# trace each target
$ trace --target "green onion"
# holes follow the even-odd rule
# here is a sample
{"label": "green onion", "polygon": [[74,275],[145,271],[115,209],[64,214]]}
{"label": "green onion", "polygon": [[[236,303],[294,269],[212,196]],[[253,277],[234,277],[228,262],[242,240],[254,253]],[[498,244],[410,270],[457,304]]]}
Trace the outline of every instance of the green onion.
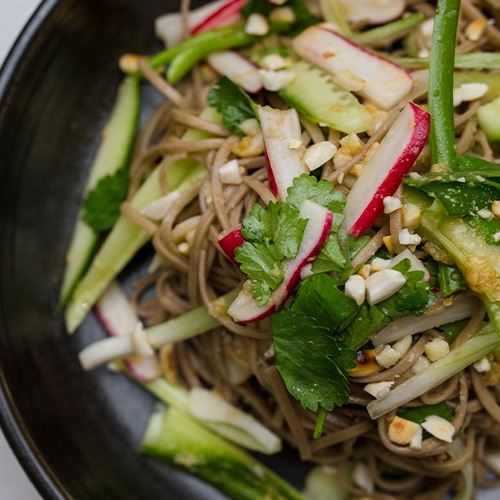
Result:
{"label": "green onion", "polygon": [[456,166],[456,152],[453,107],[453,77],[456,37],[460,5],[460,0],[438,0],[434,24],[430,57],[428,103],[432,119],[429,139],[432,163],[443,163],[453,170]]}

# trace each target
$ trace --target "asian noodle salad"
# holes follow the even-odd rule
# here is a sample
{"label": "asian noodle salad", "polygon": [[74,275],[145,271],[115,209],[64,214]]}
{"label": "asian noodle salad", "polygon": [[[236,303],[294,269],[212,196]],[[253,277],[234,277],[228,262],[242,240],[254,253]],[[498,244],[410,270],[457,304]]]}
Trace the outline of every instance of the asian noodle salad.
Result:
{"label": "asian noodle salad", "polygon": [[[145,432],[142,451],[209,482],[229,497],[239,499],[411,499],[474,498],[478,489],[500,487],[500,47],[499,0],[217,0],[197,7],[182,0],[178,11],[157,18],[154,29],[166,48],[156,54],[124,54],[118,64],[124,76],[90,172],[70,247],[60,300],[69,334],[74,332],[92,309],[109,336],[86,346],[79,355],[85,370],[105,363],[125,374],[159,398]],[[295,487],[258,461],[259,456],[278,454],[286,446],[309,468],[304,485]],[[131,260],[149,258],[131,293],[125,293],[121,278]],[[144,88],[161,96],[161,104],[138,126]]]}

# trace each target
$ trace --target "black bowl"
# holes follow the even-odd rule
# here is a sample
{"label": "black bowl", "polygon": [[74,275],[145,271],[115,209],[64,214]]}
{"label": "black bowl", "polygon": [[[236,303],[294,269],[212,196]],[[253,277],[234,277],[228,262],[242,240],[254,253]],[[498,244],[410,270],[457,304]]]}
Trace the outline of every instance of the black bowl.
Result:
{"label": "black bowl", "polygon": [[[70,237],[89,163],[97,146],[98,134],[106,119],[122,76],[117,67],[118,56],[126,51],[151,53],[161,48],[153,33],[153,19],[167,9],[176,10],[177,1],[141,0],[46,0],[36,12],[4,65],[0,78],[0,409],[2,427],[17,456],[43,497],[91,499],[223,498],[211,488],[140,454],[139,447],[154,400],[125,378],[107,372],[105,368],[86,373],[79,366],[77,354],[82,347],[103,334],[91,315],[75,335],[67,336],[57,304],[66,248]],[[151,93],[146,99],[151,106],[158,97]]]}

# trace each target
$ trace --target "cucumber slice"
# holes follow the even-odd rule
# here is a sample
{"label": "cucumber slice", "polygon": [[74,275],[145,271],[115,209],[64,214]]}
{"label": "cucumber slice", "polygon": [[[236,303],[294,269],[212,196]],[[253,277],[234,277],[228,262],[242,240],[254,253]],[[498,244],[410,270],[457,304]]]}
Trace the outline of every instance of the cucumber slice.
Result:
{"label": "cucumber slice", "polygon": [[500,97],[498,97],[490,102],[479,107],[476,113],[478,123],[485,133],[490,143],[496,143],[500,142]]}
{"label": "cucumber slice", "polygon": [[[135,137],[139,113],[139,78],[129,76],[124,78],[118,90],[110,117],[106,125],[106,133],[100,144],[93,162],[90,168],[90,172],[85,189],[84,197],[92,190],[103,177],[115,174],[119,169],[126,168]],[[99,235],[90,228],[82,219],[83,213],[80,209],[77,219],[70,244],[66,254],[66,266],[59,299],[59,306],[63,307],[67,302],[78,281],[85,271],[97,246]]]}
{"label": "cucumber slice", "polygon": [[356,133],[365,132],[373,126],[373,117],[361,104],[353,94],[334,83],[328,74],[304,61],[295,61],[290,69],[295,74],[295,78],[283,89],[279,93],[286,103],[297,109],[299,114],[315,122],[323,124],[345,133]]}

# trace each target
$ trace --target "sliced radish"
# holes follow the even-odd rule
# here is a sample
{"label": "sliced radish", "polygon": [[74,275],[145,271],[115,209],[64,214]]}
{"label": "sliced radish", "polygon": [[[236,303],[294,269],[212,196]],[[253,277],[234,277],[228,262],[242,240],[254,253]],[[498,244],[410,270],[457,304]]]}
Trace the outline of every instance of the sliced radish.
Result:
{"label": "sliced radish", "polygon": [[258,67],[249,60],[237,52],[228,50],[228,51],[215,52],[208,55],[206,59],[209,65],[218,73],[229,78],[249,93],[256,93],[262,89],[262,82]]}
{"label": "sliced radish", "polygon": [[300,217],[308,220],[302,238],[296,258],[285,260],[283,264],[284,279],[277,289],[273,292],[268,302],[262,306],[254,299],[248,279],[241,291],[228,309],[228,313],[236,322],[245,323],[257,321],[268,316],[277,310],[295,287],[299,279],[302,270],[314,257],[319,251],[329,235],[333,219],[333,213],[313,201],[305,200],[300,207]]}
{"label": "sliced radish", "polygon": [[193,35],[209,30],[231,24],[241,19],[240,15],[240,11],[248,1],[246,0],[226,0],[207,16],[194,25],[191,31]]}
{"label": "sliced radish", "polygon": [[[229,24],[239,19],[239,11],[242,5],[236,11],[234,6],[230,6],[235,3],[244,4],[242,0],[215,0],[215,1],[205,4],[197,8],[190,10],[187,21],[189,32],[193,34],[209,29]],[[155,19],[155,33],[157,37],[163,41],[166,47],[171,47],[178,44],[182,41],[184,27],[182,21],[182,16],[180,12],[173,12],[162,15]],[[229,11],[221,19],[220,12]],[[215,22],[219,18],[219,25]],[[203,26],[208,26],[204,30]]]}
{"label": "sliced radish", "polygon": [[309,173],[303,158],[305,152],[302,147],[301,128],[298,113],[294,108],[283,110],[272,108],[268,106],[259,106],[259,115],[265,148],[270,188],[279,201],[284,201],[287,196],[287,189],[293,185],[294,179],[305,173]]}
{"label": "sliced radish", "polygon": [[[141,322],[130,304],[120,285],[113,281],[96,304],[94,309],[97,317],[108,334],[113,337],[118,336],[131,336]],[[160,368],[156,357],[153,353],[143,356],[136,356],[125,359],[124,362],[131,374],[140,381],[145,382],[153,379],[160,375]]]}
{"label": "sliced radish", "polygon": [[403,13],[405,8],[405,4],[404,0],[357,0],[354,2],[351,0],[340,0],[345,17],[351,23],[357,23],[364,22],[370,25],[375,25],[384,24],[400,17]]}
{"label": "sliced radish", "polygon": [[413,84],[413,79],[407,71],[390,61],[368,51],[336,33],[334,27],[326,23],[322,23],[308,28],[299,35],[293,39],[293,48],[298,55],[333,75],[335,82],[343,87],[348,81],[349,89],[363,97],[382,109],[389,109],[401,101],[411,91]]}
{"label": "sliced radish", "polygon": [[219,245],[228,258],[234,263],[239,266],[240,265],[235,259],[235,250],[243,245],[246,240],[241,233],[241,224],[239,224],[228,232],[221,237],[220,237],[218,241]]}
{"label": "sliced radish", "polygon": [[388,196],[392,196],[413,165],[426,143],[430,127],[430,115],[425,111],[413,103],[408,103],[393,124],[349,192],[344,209],[345,219],[342,226],[351,234],[358,237],[371,227],[376,220],[384,211],[383,199]]}

